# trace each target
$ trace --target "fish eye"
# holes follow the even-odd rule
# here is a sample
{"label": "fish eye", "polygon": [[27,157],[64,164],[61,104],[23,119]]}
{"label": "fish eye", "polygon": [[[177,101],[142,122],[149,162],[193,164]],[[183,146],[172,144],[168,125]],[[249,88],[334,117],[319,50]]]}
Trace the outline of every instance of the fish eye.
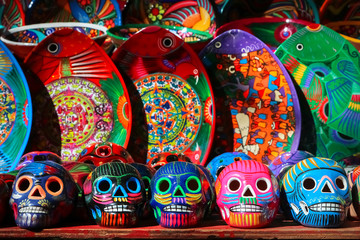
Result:
{"label": "fish eye", "polygon": [[59,48],[59,45],[56,43],[51,43],[47,46],[47,50],[51,53],[54,54],[58,52]]}
{"label": "fish eye", "polygon": [[304,47],[303,48],[303,44],[300,43],[296,45],[296,49],[299,51],[302,51]]}
{"label": "fish eye", "polygon": [[221,46],[221,42],[216,42],[215,45],[216,48],[220,48]]}
{"label": "fish eye", "polygon": [[173,44],[173,40],[169,37],[165,37],[162,41],[162,45],[166,48],[170,48]]}

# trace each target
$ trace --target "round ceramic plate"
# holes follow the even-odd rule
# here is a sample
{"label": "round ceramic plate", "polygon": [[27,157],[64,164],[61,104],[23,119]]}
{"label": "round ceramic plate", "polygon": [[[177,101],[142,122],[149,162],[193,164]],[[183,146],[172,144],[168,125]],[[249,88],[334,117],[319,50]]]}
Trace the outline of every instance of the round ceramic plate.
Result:
{"label": "round ceramic plate", "polygon": [[301,114],[297,94],[288,73],[276,56],[264,43],[254,36],[242,30],[234,29],[221,34],[208,44],[200,53],[200,58],[207,70],[214,88],[216,103],[217,118],[215,135],[218,137],[214,140],[214,147],[217,154],[225,152],[244,152],[253,159],[269,165],[280,153],[298,148],[300,137],[300,128]]}
{"label": "round ceramic plate", "polygon": [[61,140],[62,144],[61,155],[63,161],[75,161],[83,149],[91,143],[108,141],[126,147],[129,140],[131,128],[131,108],[126,87],[120,74],[106,53],[93,41],[82,33],[72,29],[63,29],[54,32],[39,43],[27,57],[24,62],[25,66],[37,76],[45,86],[53,102],[57,114],[61,132]]}
{"label": "round ceramic plate", "polygon": [[353,45],[332,29],[318,24],[312,24],[298,31],[280,45],[275,52],[283,64],[289,71],[293,75],[294,79],[301,88],[307,100],[311,110],[316,127],[317,141],[317,151],[316,156],[329,158],[337,160],[356,154],[360,153],[360,126],[358,123],[360,118],[359,99],[360,77],[360,70],[359,65],[360,59],[360,55]]}
{"label": "round ceramic plate", "polygon": [[124,10],[124,23],[129,24],[136,24],[140,23],[165,25],[174,26],[181,26],[201,31],[207,32],[213,35],[216,29],[216,18],[214,8],[209,0],[196,0],[174,1],[165,2],[163,1],[145,0],[143,1],[129,1]]}
{"label": "round ceramic plate", "polygon": [[106,27],[95,24],[75,22],[52,22],[54,23],[34,24],[28,25],[11,29],[5,32],[0,38],[15,55],[21,59],[24,59],[31,50],[40,42],[46,37],[51,34],[55,31],[65,28],[70,28],[80,32],[86,35],[91,38],[95,41],[100,45],[104,42],[107,36],[106,31],[107,31]]}
{"label": "round ceramic plate", "polygon": [[216,30],[215,37],[231,29],[240,29],[250,33],[258,38],[266,44],[273,50],[275,51],[278,46],[298,30],[312,23],[303,20],[297,19],[271,18],[267,17],[261,17],[259,18],[249,18],[233,21],[223,25]]}
{"label": "round ceramic plate", "polygon": [[[214,129],[214,120],[212,116],[214,112],[212,90],[205,70],[195,52],[181,39],[167,30],[156,26],[150,26],[135,34],[113,53],[112,58],[117,65],[130,79],[132,88],[136,87],[136,92],[141,100],[137,105],[142,107],[141,111],[134,118],[138,121],[145,117],[147,121],[143,124],[148,134],[140,137],[144,144],[143,148],[147,149],[146,160],[150,160],[160,153],[167,152],[184,153],[195,163],[205,164],[211,147]],[[140,150],[129,150],[132,155],[137,154]]]}
{"label": "round ceramic plate", "polygon": [[[212,35],[206,32],[202,31],[195,30],[190,28],[176,26],[162,25],[157,25],[168,30],[182,39],[192,47],[195,51],[199,51],[212,39]],[[127,40],[132,36],[143,28],[150,26],[149,24],[126,24],[121,26],[117,26],[113,28],[108,29],[107,34],[112,40],[116,47],[120,46]]]}
{"label": "round ceramic plate", "polygon": [[32,119],[32,109],[31,98],[27,82],[21,68],[20,67],[15,58],[2,42],[0,42],[0,172],[4,173],[15,169],[16,166],[21,157],[26,146],[29,138]]}
{"label": "round ceramic plate", "polygon": [[67,1],[57,0],[50,0],[46,1],[40,0],[33,0],[26,12],[26,23],[29,24],[56,22],[78,22],[91,23],[101,25],[107,28],[122,24],[120,7],[117,0],[91,0],[83,1],[71,0]]}

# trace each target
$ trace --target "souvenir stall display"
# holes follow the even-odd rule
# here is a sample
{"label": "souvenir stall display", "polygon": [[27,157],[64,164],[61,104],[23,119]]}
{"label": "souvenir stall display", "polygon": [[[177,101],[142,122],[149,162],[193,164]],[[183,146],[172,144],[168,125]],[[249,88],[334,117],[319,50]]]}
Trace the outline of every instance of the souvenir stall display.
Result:
{"label": "souvenir stall display", "polygon": [[210,239],[301,239],[360,238],[360,225],[360,3],[356,0],[338,1],[334,0],[1,0],[0,8],[0,239]]}

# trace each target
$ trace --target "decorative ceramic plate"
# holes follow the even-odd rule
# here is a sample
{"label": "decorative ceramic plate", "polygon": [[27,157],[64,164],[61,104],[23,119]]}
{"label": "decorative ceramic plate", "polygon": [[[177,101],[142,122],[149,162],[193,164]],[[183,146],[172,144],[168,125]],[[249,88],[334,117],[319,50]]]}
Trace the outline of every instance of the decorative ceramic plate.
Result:
{"label": "decorative ceramic plate", "polygon": [[89,0],[85,1],[71,0],[64,1],[60,0],[50,0],[46,1],[40,0],[33,0],[26,12],[26,23],[31,24],[53,22],[78,22],[91,23],[101,25],[107,28],[113,27],[122,24],[120,7],[117,0]]}
{"label": "decorative ceramic plate", "polygon": [[[195,30],[190,28],[176,26],[160,25],[156,25],[168,30],[182,39],[187,43],[197,52],[201,51],[204,46],[212,39],[212,35],[206,32],[202,31]],[[126,24],[121,26],[117,26],[113,28],[108,29],[107,33],[111,38],[116,47],[120,46],[128,39],[143,28],[150,26],[149,24]]]}
{"label": "decorative ceramic plate", "polygon": [[293,75],[294,79],[301,88],[306,98],[311,109],[316,128],[317,140],[317,151],[316,156],[329,158],[337,160],[347,157],[360,152],[360,127],[359,123],[360,117],[360,67],[359,69],[360,56],[359,52],[345,39],[339,34],[333,30],[322,25],[316,24],[312,24],[298,31],[280,45],[275,53],[287,69]]}
{"label": "decorative ceramic plate", "polygon": [[[133,118],[137,121],[145,118],[145,136],[139,136],[144,143],[143,148],[147,150],[146,157],[147,161],[164,152],[184,153],[195,163],[205,164],[211,147],[214,129],[214,120],[212,115],[214,111],[212,90],[205,70],[195,52],[181,39],[167,30],[157,26],[151,26],[143,29],[133,36],[114,52],[112,58],[115,63],[130,79],[133,89],[135,85],[136,91],[132,96],[138,95],[139,102],[135,99],[131,102],[142,107]],[[132,151],[129,147],[129,151],[135,159],[141,149]],[[138,143],[135,147],[141,148]]]}
{"label": "decorative ceramic plate", "polygon": [[0,5],[0,13],[1,25],[2,25],[7,29],[9,29],[19,27],[25,25],[25,14],[20,0],[5,0],[7,1],[3,1],[2,5]]}
{"label": "decorative ceramic plate", "polygon": [[60,125],[62,146],[61,155],[63,161],[75,161],[81,152],[89,143],[109,141],[126,147],[129,141],[131,126],[131,109],[128,94],[121,76],[106,53],[92,40],[83,34],[73,29],[62,29],[55,32],[40,42],[27,57],[24,62],[25,66],[38,77],[47,89],[55,107]]}
{"label": "decorative ceramic plate", "polygon": [[200,58],[208,72],[214,88],[216,102],[215,103],[217,112],[216,119],[216,125],[214,147],[217,154],[225,152],[243,152],[253,159],[269,165],[279,154],[293,149],[297,149],[299,145],[301,125],[301,116],[298,98],[290,77],[280,61],[264,43],[254,36],[242,30],[233,29],[223,33],[210,42],[200,53]]}
{"label": "decorative ceramic plate", "polygon": [[9,171],[14,170],[22,155],[27,144],[29,138],[32,121],[32,105],[31,98],[27,82],[21,68],[20,67],[15,58],[2,42],[0,42],[0,172],[4,173]]}
{"label": "decorative ceramic plate", "polygon": [[231,29],[240,29],[250,33],[258,38],[266,44],[273,50],[275,51],[278,46],[298,30],[312,23],[303,20],[295,19],[274,18],[264,17],[258,18],[249,18],[237,20],[223,25],[216,30],[215,37]]}
{"label": "decorative ceramic plate", "polygon": [[91,38],[95,41],[100,45],[104,42],[107,36],[106,31],[107,31],[106,27],[95,24],[86,23],[66,22],[53,22],[55,23],[33,24],[24,26],[11,29],[8,31],[0,38],[15,55],[21,59],[24,59],[31,50],[41,41],[47,36],[51,34],[55,31],[65,28],[71,28],[84,34]]}
{"label": "decorative ceramic plate", "polygon": [[146,0],[142,1],[138,0],[131,0],[124,9],[123,15],[124,23],[137,24],[155,24],[164,25],[181,26],[207,32],[213,35],[216,29],[216,16],[212,5],[209,0],[194,0],[172,1],[166,1]]}

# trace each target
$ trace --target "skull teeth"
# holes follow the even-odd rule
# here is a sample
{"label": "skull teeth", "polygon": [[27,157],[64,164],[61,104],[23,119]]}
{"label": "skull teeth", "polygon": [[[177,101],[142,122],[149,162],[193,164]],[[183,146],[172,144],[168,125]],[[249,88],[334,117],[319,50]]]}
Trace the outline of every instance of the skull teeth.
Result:
{"label": "skull teeth", "polygon": [[171,205],[164,207],[163,211],[168,212],[192,212],[191,208],[187,206],[181,205]]}
{"label": "skull teeth", "polygon": [[109,213],[120,212],[133,212],[134,210],[134,208],[132,206],[128,205],[113,205],[111,206],[106,207],[105,206],[104,211]]}
{"label": "skull teeth", "polygon": [[260,206],[256,205],[240,204],[242,205],[237,205],[230,208],[230,211],[233,212],[262,212],[263,210],[264,209]]}
{"label": "skull teeth", "polygon": [[41,213],[48,214],[48,210],[42,207],[30,206],[32,207],[23,207],[19,209],[19,213]]}
{"label": "skull teeth", "polygon": [[320,204],[315,204],[310,206],[310,208],[312,211],[321,212],[344,212],[344,206],[340,205],[342,204],[334,203],[318,203]]}

